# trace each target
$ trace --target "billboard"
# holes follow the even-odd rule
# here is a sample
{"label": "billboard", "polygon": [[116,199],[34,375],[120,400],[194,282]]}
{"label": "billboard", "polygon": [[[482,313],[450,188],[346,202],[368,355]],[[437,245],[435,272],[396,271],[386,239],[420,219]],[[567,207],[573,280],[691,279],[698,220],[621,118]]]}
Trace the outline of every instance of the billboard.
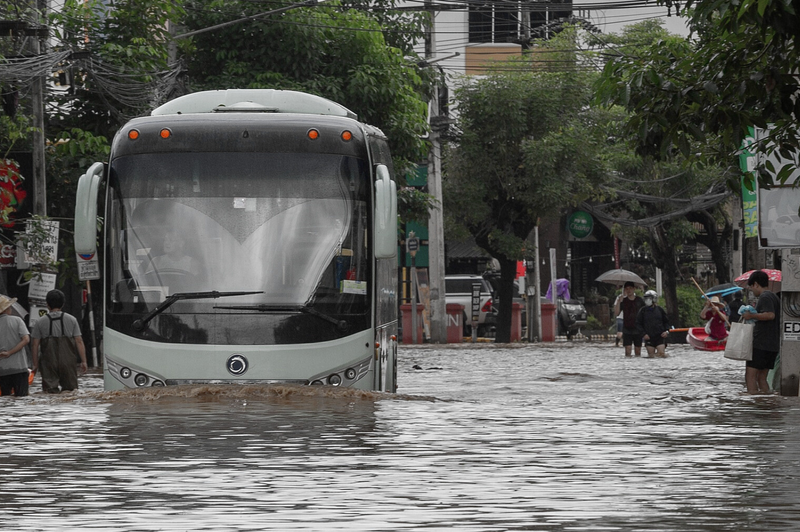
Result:
{"label": "billboard", "polygon": [[[758,209],[758,240],[760,248],[800,248],[800,181],[800,159],[796,153],[791,159],[783,158],[780,154],[757,147],[766,145],[767,131],[762,129],[755,129],[745,142],[750,145],[745,148],[751,155],[752,170],[759,170],[772,176],[775,184],[765,188],[757,183],[756,190]],[[797,168],[781,183],[775,178],[786,165],[793,165]]]}

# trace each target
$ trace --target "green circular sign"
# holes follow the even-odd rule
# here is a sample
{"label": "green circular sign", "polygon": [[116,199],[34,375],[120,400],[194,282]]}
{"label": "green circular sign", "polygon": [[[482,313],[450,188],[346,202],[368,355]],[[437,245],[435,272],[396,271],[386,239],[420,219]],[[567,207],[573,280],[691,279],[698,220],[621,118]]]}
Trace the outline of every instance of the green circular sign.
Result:
{"label": "green circular sign", "polygon": [[568,230],[573,237],[580,239],[588,237],[592,233],[593,227],[593,219],[591,215],[584,211],[576,211],[570,215],[567,222]]}

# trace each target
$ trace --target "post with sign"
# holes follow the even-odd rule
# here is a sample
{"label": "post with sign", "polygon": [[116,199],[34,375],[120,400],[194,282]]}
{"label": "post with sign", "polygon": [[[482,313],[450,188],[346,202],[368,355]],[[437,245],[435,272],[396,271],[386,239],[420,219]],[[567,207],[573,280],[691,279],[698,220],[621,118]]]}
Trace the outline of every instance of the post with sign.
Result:
{"label": "post with sign", "polygon": [[472,328],[472,342],[476,344],[477,340],[478,323],[480,314],[481,293],[482,284],[477,282],[472,284],[471,312]]}
{"label": "post with sign", "polygon": [[779,372],[777,376],[780,394],[786,396],[797,396],[800,392],[800,315],[798,311],[800,300],[800,255],[796,249],[782,249],[781,253],[782,263],[780,291],[781,305],[781,325],[782,333]]}
{"label": "post with sign", "polygon": [[411,231],[406,241],[406,250],[411,257],[411,286],[412,314],[411,318],[412,332],[412,343],[417,344],[417,308],[416,285],[416,266],[415,259],[419,246],[419,240],[416,236],[414,231]]}

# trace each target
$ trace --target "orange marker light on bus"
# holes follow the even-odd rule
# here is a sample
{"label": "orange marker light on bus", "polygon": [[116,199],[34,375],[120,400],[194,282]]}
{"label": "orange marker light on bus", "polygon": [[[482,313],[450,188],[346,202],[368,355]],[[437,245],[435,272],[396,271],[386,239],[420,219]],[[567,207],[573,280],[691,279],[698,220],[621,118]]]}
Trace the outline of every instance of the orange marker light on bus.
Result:
{"label": "orange marker light on bus", "polygon": [[315,129],[310,129],[307,134],[308,138],[312,140],[315,140],[319,138],[319,131]]}
{"label": "orange marker light on bus", "polygon": [[347,141],[353,140],[352,139],[352,134],[350,131],[346,130],[342,132],[341,136],[342,140]]}
{"label": "orange marker light on bus", "polygon": [[135,129],[131,129],[128,133],[128,138],[131,140],[137,140],[139,137],[139,131]]}
{"label": "orange marker light on bus", "polygon": [[165,128],[160,131],[160,137],[164,139],[166,139],[170,137],[171,135],[171,131],[169,128]]}

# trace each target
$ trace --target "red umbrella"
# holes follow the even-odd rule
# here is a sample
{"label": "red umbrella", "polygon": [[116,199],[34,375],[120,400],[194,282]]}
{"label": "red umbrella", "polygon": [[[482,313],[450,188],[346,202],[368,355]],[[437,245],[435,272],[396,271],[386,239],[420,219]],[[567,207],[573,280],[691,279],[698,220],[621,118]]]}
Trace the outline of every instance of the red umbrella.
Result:
{"label": "red umbrella", "polygon": [[[770,269],[762,269],[768,275],[769,283],[768,290],[775,292],[780,292],[781,288],[781,281],[782,279],[780,270]],[[751,270],[735,278],[734,281],[737,285],[746,288],[748,281],[752,273],[759,270]]]}

